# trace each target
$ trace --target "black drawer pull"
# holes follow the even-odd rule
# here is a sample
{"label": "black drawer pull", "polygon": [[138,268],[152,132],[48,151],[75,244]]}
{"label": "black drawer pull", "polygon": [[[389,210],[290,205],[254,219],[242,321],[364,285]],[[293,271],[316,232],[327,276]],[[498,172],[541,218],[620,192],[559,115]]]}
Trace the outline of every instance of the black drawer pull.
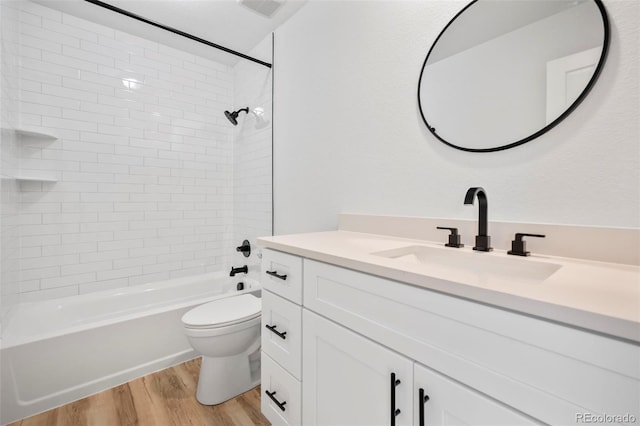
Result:
{"label": "black drawer pull", "polygon": [[266,271],[267,274],[283,280],[286,280],[287,276],[286,274],[282,275],[278,274],[277,271],[273,270],[275,271]]}
{"label": "black drawer pull", "polygon": [[270,398],[283,412],[285,411],[285,407],[286,401],[281,402],[276,399],[274,395],[276,394],[276,391],[270,392],[267,390],[265,390],[265,392]]}
{"label": "black drawer pull", "polygon": [[425,426],[425,403],[429,401],[430,397],[427,395],[425,395],[425,392],[423,388],[419,388],[419,402],[418,400],[419,408],[419,426]]}
{"label": "black drawer pull", "polygon": [[390,388],[391,394],[391,406],[390,415],[391,413],[390,422],[390,426],[395,426],[395,418],[401,413],[401,409],[396,409],[396,392],[395,388],[402,382],[398,379],[396,379],[396,373],[391,373],[390,381],[391,389]]}
{"label": "black drawer pull", "polygon": [[277,331],[276,328],[278,326],[274,325],[265,325],[265,327],[281,338],[286,340],[286,336],[287,332],[286,331],[282,332]]}

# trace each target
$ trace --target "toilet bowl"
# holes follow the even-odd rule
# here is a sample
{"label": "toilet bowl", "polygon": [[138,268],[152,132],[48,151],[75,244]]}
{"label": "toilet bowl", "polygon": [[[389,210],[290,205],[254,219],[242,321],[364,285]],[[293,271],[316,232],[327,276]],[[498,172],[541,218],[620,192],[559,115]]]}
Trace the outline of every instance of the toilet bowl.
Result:
{"label": "toilet bowl", "polygon": [[235,397],[258,385],[260,381],[259,359],[260,350],[261,299],[251,294],[240,295],[216,300],[194,308],[183,315],[182,320],[184,331],[192,347],[202,355],[202,360],[196,395],[198,402],[207,405],[215,405]]}

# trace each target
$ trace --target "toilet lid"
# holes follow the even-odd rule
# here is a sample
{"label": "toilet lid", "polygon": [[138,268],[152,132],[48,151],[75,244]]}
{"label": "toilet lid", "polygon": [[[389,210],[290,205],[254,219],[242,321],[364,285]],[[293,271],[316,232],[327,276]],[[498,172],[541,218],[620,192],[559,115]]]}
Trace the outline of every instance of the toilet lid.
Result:
{"label": "toilet lid", "polygon": [[246,321],[260,316],[261,312],[261,299],[250,294],[243,294],[243,295],[219,299],[199,306],[189,311],[183,315],[182,320],[185,326],[192,327],[212,328],[230,325],[237,323]]}

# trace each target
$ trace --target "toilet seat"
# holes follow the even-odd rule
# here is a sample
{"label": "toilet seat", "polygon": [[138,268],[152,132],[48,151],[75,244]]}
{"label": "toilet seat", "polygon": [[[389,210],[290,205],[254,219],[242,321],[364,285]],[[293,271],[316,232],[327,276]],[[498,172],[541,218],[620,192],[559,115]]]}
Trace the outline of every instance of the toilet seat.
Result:
{"label": "toilet seat", "polygon": [[182,322],[186,328],[195,329],[210,329],[226,327],[247,322],[260,317],[261,313],[261,299],[251,294],[245,294],[241,295],[220,299],[204,304],[193,309],[184,314],[182,318]]}

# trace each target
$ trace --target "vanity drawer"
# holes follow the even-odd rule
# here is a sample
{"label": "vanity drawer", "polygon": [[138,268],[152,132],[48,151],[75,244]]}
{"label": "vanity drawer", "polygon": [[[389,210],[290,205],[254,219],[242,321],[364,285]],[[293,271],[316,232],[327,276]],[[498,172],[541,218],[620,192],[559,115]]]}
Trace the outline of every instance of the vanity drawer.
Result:
{"label": "vanity drawer", "polygon": [[272,250],[264,249],[261,265],[261,275],[262,287],[295,303],[302,304],[302,259],[296,256]]}
{"label": "vanity drawer", "polygon": [[302,310],[301,306],[295,304],[266,290],[262,294],[262,350],[299,380],[301,376],[301,322]]}
{"label": "vanity drawer", "polygon": [[261,410],[263,414],[270,422],[274,426],[297,426],[301,424],[301,382],[287,372],[266,354],[263,351],[261,361]]}

